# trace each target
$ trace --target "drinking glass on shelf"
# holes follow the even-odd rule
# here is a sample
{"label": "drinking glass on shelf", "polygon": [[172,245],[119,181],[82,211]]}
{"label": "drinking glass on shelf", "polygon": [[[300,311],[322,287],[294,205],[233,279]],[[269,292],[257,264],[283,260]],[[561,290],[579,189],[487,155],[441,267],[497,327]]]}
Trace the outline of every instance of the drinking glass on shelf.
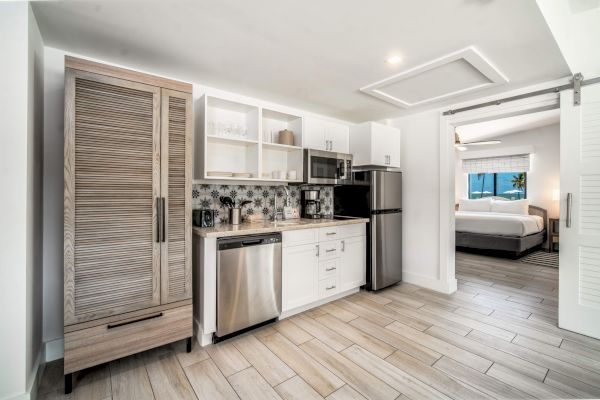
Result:
{"label": "drinking glass on shelf", "polygon": [[212,121],[208,121],[207,126],[207,131],[208,135],[216,136],[215,127],[215,123]]}
{"label": "drinking glass on shelf", "polygon": [[248,137],[248,131],[247,127],[248,126],[242,125],[240,127],[240,134],[242,138],[247,139]]}
{"label": "drinking glass on shelf", "polygon": [[225,136],[231,137],[233,129],[232,124],[224,124],[224,132]]}

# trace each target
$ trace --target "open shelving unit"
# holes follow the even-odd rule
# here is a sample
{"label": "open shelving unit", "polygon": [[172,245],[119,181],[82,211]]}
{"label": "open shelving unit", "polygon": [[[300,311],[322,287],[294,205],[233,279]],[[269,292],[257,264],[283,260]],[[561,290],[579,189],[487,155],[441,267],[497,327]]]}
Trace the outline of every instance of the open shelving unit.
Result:
{"label": "open shelving unit", "polygon": [[[299,183],[303,181],[303,118],[299,116],[215,96],[205,95],[197,102],[196,123],[194,178],[202,180],[225,180]],[[293,145],[277,144],[278,132],[285,129],[292,131],[294,136]],[[252,173],[250,178],[240,177],[212,176],[211,172]]]}
{"label": "open shelving unit", "polygon": [[[268,180],[294,182],[302,182],[303,160],[302,144],[303,122],[302,117],[269,109],[262,109],[262,136],[261,175],[263,179]],[[292,132],[294,137],[293,145],[277,144],[278,133],[283,130],[288,130]],[[296,179],[289,179],[290,170],[296,173]],[[282,177],[278,180],[273,174],[278,174]]]}

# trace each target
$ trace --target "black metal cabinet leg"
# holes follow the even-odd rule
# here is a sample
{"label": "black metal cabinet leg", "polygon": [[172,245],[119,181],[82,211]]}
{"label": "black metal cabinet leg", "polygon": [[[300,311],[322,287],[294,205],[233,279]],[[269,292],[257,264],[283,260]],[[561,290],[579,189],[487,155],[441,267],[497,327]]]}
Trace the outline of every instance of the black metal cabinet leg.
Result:
{"label": "black metal cabinet leg", "polygon": [[190,353],[192,350],[192,339],[194,338],[190,337],[188,338],[187,339],[186,346],[187,346],[186,348],[188,353]]}
{"label": "black metal cabinet leg", "polygon": [[64,393],[66,394],[70,394],[72,391],[72,373],[70,373],[65,375],[64,376]]}

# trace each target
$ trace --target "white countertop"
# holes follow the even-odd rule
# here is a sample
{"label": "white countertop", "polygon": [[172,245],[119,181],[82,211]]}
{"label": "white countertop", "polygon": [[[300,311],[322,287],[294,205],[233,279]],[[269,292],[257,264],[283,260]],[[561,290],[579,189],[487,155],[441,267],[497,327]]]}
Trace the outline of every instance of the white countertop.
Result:
{"label": "white countertop", "polygon": [[286,231],[304,229],[367,223],[370,219],[364,218],[334,219],[327,218],[321,219],[293,219],[275,222],[269,221],[251,222],[243,223],[238,225],[224,224],[219,224],[209,228],[193,227],[193,233],[202,237],[224,237]]}

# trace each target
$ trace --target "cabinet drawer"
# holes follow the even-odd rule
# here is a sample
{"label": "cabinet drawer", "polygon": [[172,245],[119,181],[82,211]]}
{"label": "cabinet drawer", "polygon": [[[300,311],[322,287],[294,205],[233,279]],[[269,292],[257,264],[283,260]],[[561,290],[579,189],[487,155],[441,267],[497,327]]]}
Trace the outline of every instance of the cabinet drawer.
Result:
{"label": "cabinet drawer", "polygon": [[126,319],[66,333],[64,339],[64,373],[70,373],[169,343],[193,336],[192,313],[192,305],[187,305],[180,307],[151,313],[133,318]]}
{"label": "cabinet drawer", "polygon": [[338,272],[339,259],[330,259],[332,260],[322,261],[319,264],[319,273],[318,275],[320,280],[327,278],[336,276]]}
{"label": "cabinet drawer", "polygon": [[319,228],[319,240],[320,242],[333,240],[338,239],[339,235],[339,227],[337,226],[331,226],[333,227],[329,227]]}
{"label": "cabinet drawer", "polygon": [[319,282],[319,298],[324,298],[338,293],[338,277],[333,277],[320,281]]}
{"label": "cabinet drawer", "polygon": [[366,224],[362,223],[360,224],[344,225],[338,227],[338,234],[339,238],[347,238],[361,236],[366,236]]}
{"label": "cabinet drawer", "polygon": [[301,245],[310,244],[318,242],[318,229],[301,229],[299,230],[286,231],[282,232],[282,247],[287,247]]}
{"label": "cabinet drawer", "polygon": [[333,241],[321,242],[319,244],[319,260],[327,260],[339,257],[340,244],[340,240],[331,240]]}

